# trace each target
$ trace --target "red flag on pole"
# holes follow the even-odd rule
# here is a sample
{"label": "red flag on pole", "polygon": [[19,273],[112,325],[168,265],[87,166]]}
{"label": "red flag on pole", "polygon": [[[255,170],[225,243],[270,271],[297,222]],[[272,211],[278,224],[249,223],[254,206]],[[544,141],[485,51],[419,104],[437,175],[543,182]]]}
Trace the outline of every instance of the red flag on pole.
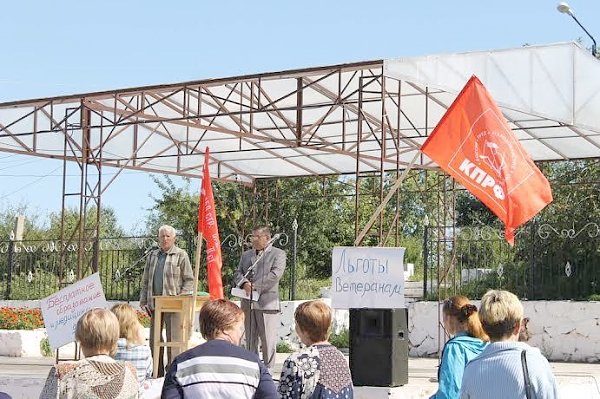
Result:
{"label": "red flag on pole", "polygon": [[[199,200],[198,221],[198,232],[206,241],[207,267],[207,272],[208,288],[211,299],[223,299],[222,266],[221,248],[212,188],[209,171],[209,148],[207,147],[205,151],[205,157],[202,182]],[[200,241],[197,245],[201,245]]]}
{"label": "red flag on pole", "polygon": [[517,227],[528,221],[553,200],[549,183],[531,159],[511,130],[501,112],[488,92],[476,76],[472,76],[421,148],[421,150],[485,204],[505,225],[505,237],[509,244],[514,245],[514,232]]}

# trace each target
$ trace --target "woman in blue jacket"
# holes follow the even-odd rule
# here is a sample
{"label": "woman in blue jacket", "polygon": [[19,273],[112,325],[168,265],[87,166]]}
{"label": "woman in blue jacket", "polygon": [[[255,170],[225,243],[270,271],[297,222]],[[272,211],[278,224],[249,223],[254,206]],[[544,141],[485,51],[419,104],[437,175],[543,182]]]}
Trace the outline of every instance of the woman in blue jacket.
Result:
{"label": "woman in blue jacket", "polygon": [[441,362],[438,373],[439,386],[438,391],[429,399],[458,399],[464,370],[468,362],[480,354],[486,346],[489,339],[483,329],[477,313],[477,307],[469,302],[468,298],[458,295],[445,300],[443,306],[443,321],[445,329],[452,337],[446,344],[443,349]]}

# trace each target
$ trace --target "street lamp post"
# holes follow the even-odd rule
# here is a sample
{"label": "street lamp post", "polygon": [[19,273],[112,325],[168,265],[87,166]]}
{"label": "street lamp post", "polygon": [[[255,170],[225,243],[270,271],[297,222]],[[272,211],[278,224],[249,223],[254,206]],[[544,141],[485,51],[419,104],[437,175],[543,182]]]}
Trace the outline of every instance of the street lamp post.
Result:
{"label": "street lamp post", "polygon": [[560,12],[571,16],[575,21],[583,30],[589,37],[592,41],[593,42],[591,51],[593,56],[595,57],[597,53],[596,54],[596,49],[597,45],[595,39],[579,21],[575,16],[574,12],[570,6],[565,2],[560,2],[557,7],[557,10]]}

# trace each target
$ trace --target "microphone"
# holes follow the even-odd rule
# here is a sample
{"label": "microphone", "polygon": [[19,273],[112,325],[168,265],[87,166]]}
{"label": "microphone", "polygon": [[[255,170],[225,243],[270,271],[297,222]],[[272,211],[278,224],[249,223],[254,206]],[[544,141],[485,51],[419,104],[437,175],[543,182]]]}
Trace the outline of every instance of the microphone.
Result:
{"label": "microphone", "polygon": [[278,233],[272,236],[272,237],[267,243],[266,247],[270,246],[277,240],[282,236],[280,235],[282,234]]}

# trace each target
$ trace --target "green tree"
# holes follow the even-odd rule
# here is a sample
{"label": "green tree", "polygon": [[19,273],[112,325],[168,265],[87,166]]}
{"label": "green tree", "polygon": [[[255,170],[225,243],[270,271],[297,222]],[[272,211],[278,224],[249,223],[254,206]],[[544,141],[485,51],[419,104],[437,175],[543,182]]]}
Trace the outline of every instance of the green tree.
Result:
{"label": "green tree", "polygon": [[20,204],[16,205],[10,205],[0,210],[0,241],[8,240],[12,231],[14,230],[17,216],[21,215],[25,217],[24,232],[23,238],[29,240],[41,239],[44,233],[44,229],[40,220],[40,216],[30,209],[27,204]]}
{"label": "green tree", "polygon": [[274,230],[283,231],[291,237],[293,220],[298,222],[298,268],[311,275],[322,277],[330,277],[331,261],[331,249],[337,245],[351,245],[353,239],[354,219],[349,212],[348,201],[349,185],[333,177],[304,177],[298,178],[265,180],[259,183],[258,189],[257,204],[263,208],[257,223],[270,225]]}
{"label": "green tree", "polygon": [[[598,249],[598,225],[600,221],[600,164],[598,160],[577,160],[575,161],[549,162],[538,165],[551,184],[554,200],[529,222],[518,230],[515,248],[510,248],[504,241],[502,235],[503,227],[497,218],[479,201],[466,192],[460,193],[457,199],[457,218],[458,234],[456,252],[459,268],[493,268],[496,274],[499,265],[503,265],[502,282],[504,287],[530,298],[553,299],[583,298],[598,292],[600,285],[600,273],[595,266],[600,260]],[[488,284],[499,279],[492,276],[485,279]],[[567,270],[567,261],[573,269]],[[474,230],[480,235],[474,237]]]}
{"label": "green tree", "polygon": [[[110,207],[101,207],[99,222],[100,226],[99,235],[100,238],[115,237],[120,237],[125,235],[124,230],[119,225],[114,209]],[[65,238],[66,240],[74,234],[74,239],[77,240],[76,232],[80,221],[79,211],[74,208],[67,208],[64,214]],[[44,232],[46,238],[56,239],[60,238],[62,211],[52,212],[49,216],[49,227]],[[94,206],[86,215],[86,226],[95,226],[97,210]]]}
{"label": "green tree", "polygon": [[186,178],[184,187],[177,187],[170,176],[166,175],[159,176],[151,176],[161,193],[159,197],[152,197],[154,204],[148,217],[147,224],[147,234],[151,236],[157,235],[158,228],[164,224],[171,225],[179,231],[181,238],[188,239],[195,236],[197,227],[198,197],[198,193],[192,193],[190,186],[190,180]]}
{"label": "green tree", "polygon": [[[198,189],[191,189],[191,181],[187,178],[183,187],[177,187],[170,176],[164,175],[159,177],[153,175],[153,180],[160,190],[160,196],[151,198],[155,201],[147,221],[147,234],[155,235],[159,226],[163,224],[171,225],[181,232],[182,238],[191,239],[197,235],[198,211]],[[232,183],[222,182],[213,182],[213,192],[218,224],[221,237],[225,237],[231,233],[240,234],[247,231],[247,225],[244,210],[248,208],[247,202],[248,190],[243,186]]]}

